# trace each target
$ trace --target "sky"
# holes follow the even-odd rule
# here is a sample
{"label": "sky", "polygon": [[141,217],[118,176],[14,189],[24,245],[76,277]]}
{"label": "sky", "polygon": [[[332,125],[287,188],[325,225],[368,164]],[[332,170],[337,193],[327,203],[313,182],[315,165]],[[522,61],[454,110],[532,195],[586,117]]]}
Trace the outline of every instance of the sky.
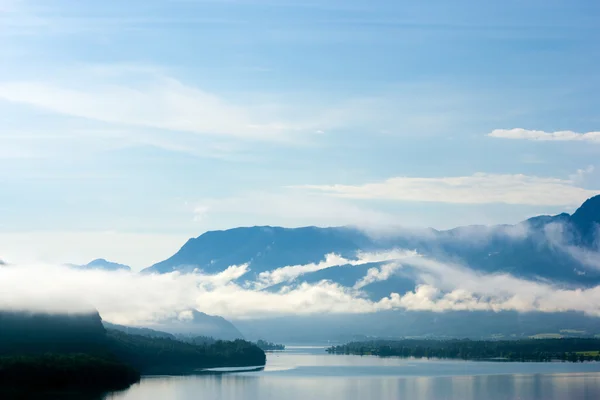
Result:
{"label": "sky", "polygon": [[128,1],[0,0],[0,259],[16,262],[83,263],[102,257],[141,269],[170,256],[188,239],[209,230],[256,225],[306,226],[350,225],[385,231],[402,226],[445,228],[473,224],[515,223],[534,215],[571,212],[586,199],[600,192],[600,95],[600,3],[592,0],[469,1],[309,0],[132,0]]}

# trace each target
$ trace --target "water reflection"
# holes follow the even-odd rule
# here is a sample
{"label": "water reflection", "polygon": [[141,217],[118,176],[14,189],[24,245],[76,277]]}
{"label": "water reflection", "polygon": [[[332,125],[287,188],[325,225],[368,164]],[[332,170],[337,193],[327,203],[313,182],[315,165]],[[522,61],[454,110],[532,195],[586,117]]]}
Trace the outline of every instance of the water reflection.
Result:
{"label": "water reflection", "polygon": [[33,391],[21,390],[23,391],[5,391],[0,388],[0,399],[5,400],[101,400],[105,399],[107,395],[104,393],[82,392],[77,391],[65,392],[55,392]]}
{"label": "water reflection", "polygon": [[304,400],[312,398],[343,399],[407,399],[416,400],[443,399],[478,400],[483,399],[498,400],[521,399],[525,400],[600,399],[600,373],[590,374],[536,375],[525,376],[515,375],[391,378],[387,377],[345,378],[279,378],[236,376],[215,376],[160,378],[147,378],[124,393],[107,395],[106,399],[118,400],[167,399],[196,399],[200,393],[203,399],[255,399],[265,400],[285,398],[291,400]]}
{"label": "water reflection", "polygon": [[321,350],[293,350],[269,355],[266,368],[262,371],[227,374],[178,377],[148,377],[124,392],[106,395],[106,399],[115,400],[170,399],[179,400],[198,399],[234,399],[269,400],[273,399],[302,400],[315,398],[332,399],[399,399],[422,400],[426,399],[495,400],[531,400],[600,399],[600,363],[508,363],[387,359],[355,356],[332,356],[323,354]]}

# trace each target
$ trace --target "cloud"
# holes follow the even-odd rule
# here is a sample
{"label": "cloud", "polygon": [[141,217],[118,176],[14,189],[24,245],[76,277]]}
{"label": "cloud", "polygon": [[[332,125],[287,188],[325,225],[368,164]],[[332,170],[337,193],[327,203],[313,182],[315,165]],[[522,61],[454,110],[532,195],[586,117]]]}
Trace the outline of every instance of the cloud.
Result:
{"label": "cloud", "polygon": [[[573,232],[571,231],[569,226],[563,223],[552,223],[544,226],[544,235],[549,244],[555,248],[567,254],[582,265],[588,267],[595,269],[600,270],[600,252],[592,248],[579,247],[573,244]],[[594,237],[599,238],[600,229],[597,228]],[[580,275],[585,274],[580,271],[575,271]],[[597,247],[600,243],[594,243]]]}
{"label": "cloud", "polygon": [[295,188],[307,190],[311,192],[320,192],[332,196],[349,199],[379,199],[405,201],[435,202],[461,204],[477,204],[500,203],[543,206],[577,205],[600,192],[600,190],[590,190],[578,187],[573,179],[565,179],[531,176],[520,174],[495,174],[478,173],[468,176],[430,178],[414,177],[396,177],[380,182],[357,185],[344,185],[340,184],[326,185],[311,185],[295,186]]}
{"label": "cloud", "polygon": [[522,312],[538,311],[545,312],[580,311],[591,315],[600,316],[600,308],[593,303],[600,300],[600,286],[584,289],[569,289],[543,282],[531,281],[517,278],[509,274],[484,274],[473,271],[460,265],[445,263],[423,257],[419,257],[411,260],[405,260],[403,264],[417,269],[420,283],[415,290],[404,294],[394,293],[378,302],[381,308],[385,303],[388,307],[411,310],[432,311],[436,312],[466,310],[492,311],[496,312],[510,310]]}
{"label": "cloud", "polygon": [[158,77],[147,82],[103,82],[86,84],[85,88],[73,85],[28,81],[0,83],[0,98],[11,102],[24,104],[66,115],[127,126],[153,128],[212,135],[222,135],[245,139],[284,141],[287,134],[301,130],[301,127],[269,118],[260,121],[250,105],[236,105],[213,94],[194,87],[187,86],[172,78],[166,77]]}
{"label": "cloud", "polygon": [[[575,246],[570,246],[566,245],[563,248],[568,254],[580,263],[585,266],[600,270],[600,254],[599,252],[586,249]],[[575,271],[579,275],[583,275],[586,273],[582,271]]]}
{"label": "cloud", "polygon": [[548,132],[536,130],[530,130],[519,128],[515,128],[513,129],[497,129],[488,134],[489,137],[508,139],[535,140],[542,141],[579,141],[600,143],[600,132],[595,131],[584,133],[579,133],[571,131],[564,131]]}
{"label": "cloud", "polygon": [[462,242],[479,243],[486,243],[493,237],[504,237],[512,239],[523,239],[531,234],[530,226],[527,222],[514,225],[491,225],[493,226],[482,225],[464,226],[451,229],[453,238]]}
{"label": "cloud", "polygon": [[237,266],[230,266],[221,272],[216,274],[212,275],[203,276],[202,281],[208,283],[214,287],[218,287],[226,285],[235,280],[240,278],[246,274],[249,270],[249,263],[248,263]]}
{"label": "cloud", "polygon": [[326,255],[324,261],[302,265],[285,266],[271,271],[261,272],[258,276],[258,287],[265,287],[284,282],[289,282],[307,273],[314,272],[331,267],[336,266],[345,265],[354,266],[400,259],[416,255],[416,252],[411,251],[389,250],[391,251],[373,252],[359,252],[355,259],[347,259],[336,254],[332,253]]}
{"label": "cloud", "polygon": [[314,272],[334,266],[350,264],[351,261],[333,253],[325,255],[325,260],[318,263],[312,263],[301,265],[294,265],[286,266],[270,271],[261,272],[258,276],[258,283],[257,287],[262,288],[274,285],[283,282],[289,282],[307,273]]}
{"label": "cloud", "polygon": [[[495,311],[512,310],[521,312],[536,311],[548,312],[575,311],[600,316],[600,286],[584,289],[563,287],[549,283],[520,279],[508,274],[486,274],[474,271],[461,265],[442,262],[410,252],[394,250],[402,259],[376,270],[371,270],[357,284],[355,288],[342,286],[331,281],[322,281],[312,284],[304,282],[283,287],[277,292],[262,291],[250,285],[239,285],[235,281],[251,271],[248,265],[232,266],[215,276],[200,273],[138,274],[126,271],[81,270],[55,265],[25,264],[0,266],[0,309],[81,312],[96,308],[105,319],[111,322],[129,325],[152,325],[171,318],[186,318],[185,312],[193,308],[212,314],[233,318],[264,318],[288,315],[307,315],[327,313],[370,313],[386,310],[412,310],[440,312],[455,310],[474,310]],[[358,289],[364,282],[387,279],[398,268],[410,268],[414,273],[417,285],[415,290],[404,293],[393,293],[379,300],[370,300]],[[382,259],[382,253],[364,253],[362,260]],[[348,261],[331,255],[329,263]],[[309,270],[308,265],[297,269]]]}
{"label": "cloud", "polygon": [[[297,94],[275,93],[220,93],[177,78],[173,72],[160,67],[124,63],[77,66],[67,66],[60,72],[47,71],[44,76],[27,79],[0,79],[0,107],[29,114],[37,110],[46,111],[15,125],[13,136],[26,136],[32,130],[40,133],[38,139],[21,141],[38,151],[52,145],[55,151],[67,148],[61,143],[85,142],[77,148],[89,152],[100,144],[102,148],[119,148],[135,146],[152,146],[171,151],[182,152],[203,157],[222,158],[233,152],[238,158],[243,156],[265,144],[304,146],[318,142],[323,143],[329,137],[350,132],[377,132],[391,129],[414,132],[434,132],[448,122],[440,118],[439,108],[447,107],[451,96],[446,94],[441,104],[432,105],[431,97],[421,93],[435,91],[431,86],[417,85],[401,88],[400,94],[385,92],[367,97],[353,96],[324,99],[321,95],[309,94],[299,99]],[[7,139],[0,133],[0,145]],[[44,134],[50,130],[61,134],[49,132],[44,141]]]}
{"label": "cloud", "polygon": [[595,169],[594,165],[589,165],[589,166],[583,169],[579,169],[573,174],[569,176],[570,180],[574,182],[581,182],[585,180],[586,176],[593,173]]}
{"label": "cloud", "polygon": [[396,271],[403,266],[398,262],[393,262],[391,263],[387,263],[378,268],[374,267],[369,269],[366,276],[359,280],[354,286],[355,289],[360,289],[372,283],[380,281],[384,281],[393,275]]}
{"label": "cloud", "polygon": [[183,274],[175,273],[159,275],[142,275],[127,271],[84,270],[62,265],[42,264],[12,264],[0,267],[0,310],[30,310],[46,312],[86,312],[92,309],[97,309],[104,319],[115,323],[134,324],[150,324],[163,320],[179,316],[181,312],[201,306],[199,296],[204,292],[226,287],[248,271],[248,265],[232,266],[217,274],[207,276],[200,273]]}
{"label": "cloud", "polygon": [[251,318],[280,315],[309,314],[325,312],[348,313],[374,311],[373,303],[357,295],[353,290],[328,282],[320,282],[314,285],[302,284],[296,288],[283,290],[277,293],[269,293],[240,287],[230,281],[246,271],[246,266],[237,266],[215,275],[204,275],[200,273],[180,274],[176,272],[162,275],[143,275],[122,271],[80,270],[54,265],[23,264],[0,267],[0,309],[19,310],[31,310],[47,312],[84,312],[96,308],[105,320],[116,323],[135,325],[151,325],[167,319],[180,317],[184,311],[194,308],[210,313],[228,317]]}

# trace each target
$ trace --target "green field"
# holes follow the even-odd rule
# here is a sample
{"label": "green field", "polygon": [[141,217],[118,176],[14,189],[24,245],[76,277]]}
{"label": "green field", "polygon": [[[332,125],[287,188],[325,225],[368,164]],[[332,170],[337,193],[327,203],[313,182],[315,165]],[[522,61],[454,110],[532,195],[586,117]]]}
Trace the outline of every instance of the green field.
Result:
{"label": "green field", "polygon": [[581,355],[593,357],[599,356],[600,355],[600,351],[585,351],[581,352],[576,352],[576,354]]}

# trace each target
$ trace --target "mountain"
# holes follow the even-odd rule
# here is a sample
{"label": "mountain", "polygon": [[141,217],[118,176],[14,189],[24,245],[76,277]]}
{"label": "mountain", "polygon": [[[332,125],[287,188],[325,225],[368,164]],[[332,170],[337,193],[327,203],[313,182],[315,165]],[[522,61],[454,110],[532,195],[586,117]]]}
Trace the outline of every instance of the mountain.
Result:
{"label": "mountain", "polygon": [[265,353],[257,345],[241,340],[228,342],[222,341],[200,345],[175,340],[171,337],[143,336],[105,328],[98,312],[78,313],[79,314],[0,311],[0,398],[6,398],[5,390],[33,388],[42,390],[79,389],[110,391],[123,389],[140,380],[140,374],[189,374],[203,368],[261,366],[265,364]]}
{"label": "mountain", "polygon": [[95,312],[76,314],[53,314],[26,312],[0,311],[0,355],[40,353],[48,352],[65,353],[87,352],[91,349],[96,349],[104,339],[105,331],[99,314]]}
{"label": "mountain", "polygon": [[[413,249],[425,255],[466,265],[474,269],[489,273],[506,272],[525,278],[541,278],[589,287],[600,283],[600,270],[584,264],[571,246],[578,246],[587,251],[594,251],[600,217],[600,195],[587,200],[573,215],[564,213],[553,216],[544,215],[531,218],[516,225],[476,226],[465,226],[443,231],[430,230],[414,231],[405,231],[396,235],[374,238],[357,229],[346,227],[318,228],[245,227],[221,231],[207,232],[196,238],[190,239],[174,256],[145,269],[143,273],[165,273],[175,271],[188,272],[198,269],[210,274],[221,272],[231,265],[250,264],[250,272],[244,279],[251,280],[260,273],[291,265],[323,262],[326,254],[334,253],[349,259],[354,258],[359,251],[367,252],[394,248]],[[349,269],[339,269],[339,274],[329,274],[327,278],[341,283]],[[556,226],[560,228],[560,239],[550,235]],[[310,273],[302,276],[309,279]]]}
{"label": "mountain", "polygon": [[[37,398],[42,394],[35,391],[81,390],[91,393],[125,389],[140,379],[140,374],[130,366],[123,362],[113,353],[99,314],[95,312],[72,314],[0,311],[0,398]],[[23,392],[16,396],[16,391]]]}
{"label": "mountain", "polygon": [[554,223],[569,223],[571,216],[567,213],[562,213],[557,215],[552,216],[548,215],[543,215],[530,218],[525,221],[521,223],[531,228],[536,229],[544,228],[546,225]]}
{"label": "mountain", "polygon": [[[408,263],[381,278],[361,282],[371,271],[381,269],[388,261],[355,262],[360,252],[378,252],[400,249],[414,250],[430,259],[461,266],[482,274],[509,274],[518,278],[570,288],[588,288],[600,285],[600,256],[598,252],[600,217],[600,195],[588,200],[572,214],[544,215],[536,216],[515,225],[463,226],[448,230],[408,230],[380,237],[372,237],[357,229],[346,227],[316,228],[247,227],[206,233],[190,240],[173,256],[146,269],[144,273],[190,272],[198,269],[209,274],[217,274],[232,265],[249,264],[249,272],[236,280],[239,285],[251,288],[260,273],[274,271],[285,266],[317,264],[325,260],[327,254],[334,253],[346,260],[303,269],[302,273],[283,282],[277,281],[263,285],[258,290],[277,292],[285,287],[294,288],[306,283],[315,284],[324,280],[331,281],[351,290],[357,286],[368,299],[378,301],[392,293],[403,294],[414,289],[422,280],[423,273]],[[574,313],[456,312],[435,313],[396,310],[365,315],[333,315],[233,321],[249,338],[281,341],[298,340],[311,337],[315,340],[324,340],[344,334],[373,336],[428,335],[483,337],[494,335],[516,336],[570,330],[600,333],[600,318]]]}
{"label": "mountain", "polygon": [[576,239],[580,245],[591,247],[598,247],[598,232],[600,225],[600,196],[595,196],[584,202],[582,206],[578,208],[574,214],[570,217],[569,221],[577,235]]}
{"label": "mountain", "polygon": [[102,321],[103,325],[106,329],[114,330],[126,333],[126,334],[142,336],[152,338],[163,338],[176,340],[175,336],[169,333],[141,327],[132,327],[110,323],[106,321]]}
{"label": "mountain", "polygon": [[249,340],[257,340],[264,336],[275,342],[323,344],[332,342],[343,343],[354,340],[358,337],[367,338],[384,338],[395,339],[409,337],[453,338],[487,339],[492,338],[508,338],[512,339],[525,338],[539,334],[552,334],[564,336],[592,336],[600,334],[600,318],[594,318],[575,312],[550,313],[538,312],[521,313],[513,311],[492,312],[488,311],[457,311],[440,313],[436,312],[394,310],[375,313],[355,314],[322,314],[310,316],[289,316],[251,320],[247,319],[235,321],[237,326],[244,332]]}
{"label": "mountain", "polygon": [[113,262],[108,261],[102,258],[98,258],[84,265],[71,265],[74,267],[82,269],[98,269],[110,271],[115,271],[120,270],[127,271],[131,271],[131,268],[129,266]]}
{"label": "mountain", "polygon": [[173,318],[169,320],[164,320],[157,324],[151,327],[173,335],[181,335],[189,337],[204,336],[224,340],[244,339],[243,334],[229,321],[222,317],[210,315],[194,310],[187,310],[179,314],[177,318]]}
{"label": "mountain", "polygon": [[326,228],[308,227],[292,229],[264,226],[260,227],[237,228],[223,231],[211,231],[190,240],[173,256],[142,271],[146,273],[166,273],[174,271],[190,272],[197,268],[207,273],[217,273],[232,265],[239,265],[251,262],[255,273],[289,265],[319,262],[325,254],[332,252],[351,257],[358,250],[367,250],[372,248],[372,240],[365,234],[352,228]]}

